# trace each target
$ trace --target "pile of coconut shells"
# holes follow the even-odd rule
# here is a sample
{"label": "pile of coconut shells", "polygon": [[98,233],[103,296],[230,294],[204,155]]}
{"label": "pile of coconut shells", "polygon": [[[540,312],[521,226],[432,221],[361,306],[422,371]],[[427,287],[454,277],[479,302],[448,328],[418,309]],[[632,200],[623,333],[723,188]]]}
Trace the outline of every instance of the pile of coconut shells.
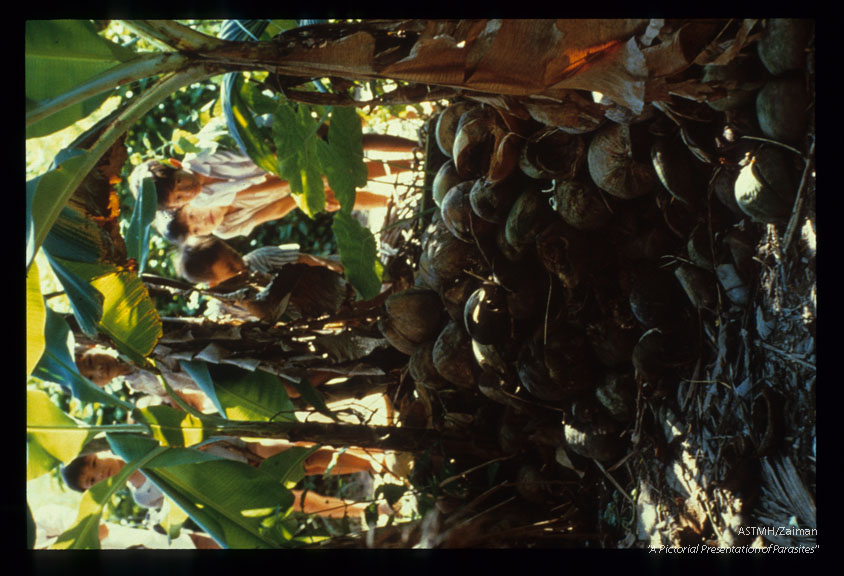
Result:
{"label": "pile of coconut shells", "polygon": [[[504,459],[495,466],[523,500],[545,506],[583,497],[582,483],[628,457],[641,427],[642,404],[671,396],[680,378],[688,378],[713,349],[706,342],[718,336],[719,318],[743,314],[758,267],[752,260],[758,228],[770,224],[784,227],[791,216],[804,163],[805,137],[812,119],[813,92],[805,80],[807,22],[770,21],[764,35],[725,66],[700,66],[700,80],[729,86],[726,95],[708,103],[682,99],[650,104],[638,116],[580,117],[578,125],[548,125],[472,101],[453,101],[436,120],[435,138],[444,159],[433,182],[433,199],[438,208],[424,234],[413,286],[388,296],[379,326],[389,344],[406,355],[419,407],[405,424],[462,432],[495,443]],[[461,473],[484,460],[466,455],[445,455],[445,464],[470,458]],[[470,474],[462,492],[449,495],[465,502],[472,494]],[[417,472],[431,475],[436,465],[417,459]],[[489,486],[489,470],[479,472],[478,492]]]}

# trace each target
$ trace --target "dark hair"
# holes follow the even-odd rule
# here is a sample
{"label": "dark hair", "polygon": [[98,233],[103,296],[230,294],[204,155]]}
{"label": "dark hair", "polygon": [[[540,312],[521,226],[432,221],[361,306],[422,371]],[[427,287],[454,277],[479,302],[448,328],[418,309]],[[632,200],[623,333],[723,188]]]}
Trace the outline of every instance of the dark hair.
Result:
{"label": "dark hair", "polygon": [[241,255],[224,241],[214,236],[192,238],[181,246],[178,268],[181,275],[190,282],[197,283],[201,282],[218,283],[228,278],[219,279],[215,274],[213,265],[227,257],[241,263],[243,269],[245,269]]}
{"label": "dark hair", "polygon": [[130,188],[134,196],[137,198],[140,187],[145,178],[151,178],[156,188],[157,204],[157,208],[162,209],[167,208],[169,203],[169,199],[175,185],[175,176],[177,169],[173,166],[159,160],[148,160],[140,165],[135,169],[130,177]]}
{"label": "dark hair", "polygon": [[80,485],[80,478],[84,469],[91,464],[92,460],[97,458],[95,454],[89,454],[78,456],[69,463],[61,467],[61,475],[66,485],[74,491],[83,492],[86,490]]}
{"label": "dark hair", "polygon": [[177,169],[171,165],[158,161],[150,162],[149,169],[155,183],[157,196],[157,204],[159,209],[168,207],[171,193],[172,194],[175,184],[175,176]]}
{"label": "dark hair", "polygon": [[179,217],[180,209],[174,210],[159,210],[160,218],[157,214],[156,221],[158,225],[157,228],[163,237],[173,244],[180,245],[184,243],[190,235],[188,226]]}

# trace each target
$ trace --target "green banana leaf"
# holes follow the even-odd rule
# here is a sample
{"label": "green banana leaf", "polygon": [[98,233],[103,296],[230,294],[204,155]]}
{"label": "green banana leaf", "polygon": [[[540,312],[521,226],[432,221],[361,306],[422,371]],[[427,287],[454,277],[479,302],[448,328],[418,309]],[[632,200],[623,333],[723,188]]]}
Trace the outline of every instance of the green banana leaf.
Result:
{"label": "green banana leaf", "polygon": [[27,182],[27,224],[30,228],[27,234],[27,267],[29,267],[34,258],[38,248],[44,241],[50,229],[63,210],[64,204],[58,200],[66,197],[78,170],[88,161],[88,152],[78,151],[72,157],[66,158],[53,169]]}
{"label": "green banana leaf", "polygon": [[348,213],[341,211],[334,215],[332,229],[336,237],[341,260],[344,266],[347,279],[355,288],[363,299],[370,299],[380,294],[383,266],[377,257],[377,249],[374,234]]}
{"label": "green banana leaf", "polygon": [[[159,456],[140,468],[161,491],[175,502],[205,531],[224,548],[247,549],[288,547],[292,545],[285,537],[280,525],[281,520],[293,503],[293,496],[274,475],[240,462],[225,460],[216,460],[181,464],[161,461]],[[126,435],[108,436],[112,450],[126,460],[137,458],[144,443],[152,450],[158,445],[155,441]],[[190,452],[202,453],[189,449],[181,449]]]}
{"label": "green banana leaf", "polygon": [[143,182],[137,198],[135,204],[129,224],[124,236],[126,245],[127,256],[136,260],[138,264],[138,274],[143,273],[148,258],[151,229],[151,224],[155,217],[157,205],[157,198],[153,180],[147,177]]}
{"label": "green banana leaf", "polygon": [[232,89],[228,91],[223,91],[223,94],[229,94],[234,121],[233,125],[245,147],[248,154],[255,164],[270,173],[279,174],[275,153],[270,144],[263,139],[261,132],[254,120],[246,100],[263,103],[264,101],[249,93],[250,85],[244,81],[243,76],[239,75],[227,75],[225,81],[234,83]]}
{"label": "green banana leaf", "polygon": [[305,477],[304,461],[321,447],[317,445],[312,447],[304,447],[294,446],[261,462],[259,469],[276,477],[286,488],[291,489],[300,481]]}
{"label": "green banana leaf", "polygon": [[[97,327],[102,317],[105,298],[103,294],[91,286],[89,277],[76,269],[81,263],[51,257],[50,253],[45,251],[49,264],[65,291],[77,322],[80,328],[87,336],[92,337],[96,335]],[[87,266],[100,266],[95,264]]]}
{"label": "green banana leaf", "polygon": [[78,323],[86,334],[93,335],[98,330],[107,335],[118,350],[140,364],[151,353],[163,332],[160,318],[148,291],[135,272],[122,267],[106,264],[81,262],[47,257],[66,291]]}
{"label": "green banana leaf", "polygon": [[44,332],[46,339],[46,347],[32,374],[44,381],[54,382],[69,387],[73,396],[84,402],[98,402],[115,406],[120,406],[129,411],[134,410],[134,406],[131,402],[121,400],[98,387],[89,380],[81,375],[74,361],[73,338],[67,323],[59,314],[47,308]]}
{"label": "green banana leaf", "polygon": [[102,318],[98,328],[111,339],[117,349],[139,364],[143,364],[144,358],[152,352],[163,332],[160,317],[146,287],[134,271],[116,267],[106,274],[92,278],[91,285],[105,296]]}
{"label": "green banana leaf", "polygon": [[278,376],[259,370],[252,372],[234,366],[209,364],[198,361],[181,361],[181,366],[194,380],[200,388],[211,400],[220,413],[230,420],[269,421],[296,421],[294,412],[295,408]]}
{"label": "green banana leaf", "polygon": [[68,462],[78,456],[84,446],[93,436],[94,432],[80,428],[78,423],[59,409],[44,391],[29,389],[27,393],[27,480],[32,480],[48,472],[60,464]]}
{"label": "green banana leaf", "polygon": [[43,246],[44,251],[53,257],[79,262],[94,263],[108,260],[113,250],[113,241],[104,230],[97,225],[95,221],[73,208],[65,207],[61,212],[54,225],[45,239]]}
{"label": "green banana leaf", "polygon": [[[58,96],[78,86],[95,76],[135,56],[133,51],[108,41],[97,33],[92,23],[86,20],[28,20],[25,24],[25,89],[27,109],[41,102]],[[109,94],[103,93],[92,97],[78,104],[70,106],[26,128],[26,138],[45,136],[66,127],[87,116],[98,108]]]}

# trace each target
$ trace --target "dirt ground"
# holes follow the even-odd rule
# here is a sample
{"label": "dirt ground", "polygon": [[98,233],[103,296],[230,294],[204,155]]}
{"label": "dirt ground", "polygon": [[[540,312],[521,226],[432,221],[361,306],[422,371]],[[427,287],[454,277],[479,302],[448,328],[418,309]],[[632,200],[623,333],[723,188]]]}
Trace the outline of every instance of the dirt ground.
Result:
{"label": "dirt ground", "polygon": [[751,287],[751,302],[745,309],[729,308],[722,312],[717,333],[707,334],[711,355],[702,358],[693,377],[677,384],[676,395],[641,407],[640,417],[650,410],[663,425],[661,430],[643,431],[632,439],[637,447],[635,461],[628,465],[630,497],[618,518],[611,518],[626,532],[617,544],[621,547],[680,546],[703,543],[714,546],[816,546],[816,324],[817,310],[814,158],[810,158],[803,177],[802,198],[788,227],[770,225],[749,230],[756,239],[754,260],[758,274]]}

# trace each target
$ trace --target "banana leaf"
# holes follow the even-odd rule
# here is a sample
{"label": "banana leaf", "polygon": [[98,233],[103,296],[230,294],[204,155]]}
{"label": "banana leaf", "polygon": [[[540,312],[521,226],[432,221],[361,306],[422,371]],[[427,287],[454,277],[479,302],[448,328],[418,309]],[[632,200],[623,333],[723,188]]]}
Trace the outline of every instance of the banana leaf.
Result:
{"label": "banana leaf", "polygon": [[181,366],[194,380],[223,416],[229,419],[236,420],[263,421],[296,421],[294,412],[295,408],[278,376],[259,370],[251,371],[228,365],[214,365],[196,361],[181,361]]}
{"label": "banana leaf", "polygon": [[149,252],[151,225],[156,215],[157,195],[152,180],[147,177],[143,182],[139,191],[128,227],[125,234],[125,239],[127,254],[130,258],[134,258],[138,264],[138,274],[142,274],[145,268]]}
{"label": "banana leaf", "polygon": [[[41,102],[60,95],[82,84],[91,78],[135,56],[133,51],[108,41],[97,33],[92,23],[86,20],[28,20],[25,24],[25,89],[27,109]],[[26,138],[45,136],[66,127],[87,116],[98,108],[109,94],[102,93],[70,106],[26,128]]]}
{"label": "banana leaf", "polygon": [[27,390],[27,480],[32,480],[48,472],[62,463],[66,463],[78,456],[84,446],[93,436],[94,432],[80,428],[78,423],[59,409],[50,399],[46,393],[40,390]]}
{"label": "banana leaf", "polygon": [[69,388],[74,397],[84,402],[98,402],[114,406],[120,406],[129,411],[134,410],[134,405],[129,402],[121,400],[98,387],[80,374],[73,357],[74,345],[73,337],[65,320],[58,314],[47,308],[44,332],[46,339],[46,346],[43,354],[33,371],[33,375],[45,381],[58,383]]}
{"label": "banana leaf", "polygon": [[[284,537],[280,522],[293,503],[293,496],[274,475],[240,462],[225,460],[213,460],[180,464],[176,459],[162,460],[169,452],[164,452],[140,468],[161,491],[175,502],[222,547],[240,549],[289,547],[293,544]],[[109,436],[109,443],[116,454],[129,461],[143,457],[144,445],[148,451],[157,449],[157,441],[125,435]],[[186,452],[202,453],[189,449],[180,449]]]}

